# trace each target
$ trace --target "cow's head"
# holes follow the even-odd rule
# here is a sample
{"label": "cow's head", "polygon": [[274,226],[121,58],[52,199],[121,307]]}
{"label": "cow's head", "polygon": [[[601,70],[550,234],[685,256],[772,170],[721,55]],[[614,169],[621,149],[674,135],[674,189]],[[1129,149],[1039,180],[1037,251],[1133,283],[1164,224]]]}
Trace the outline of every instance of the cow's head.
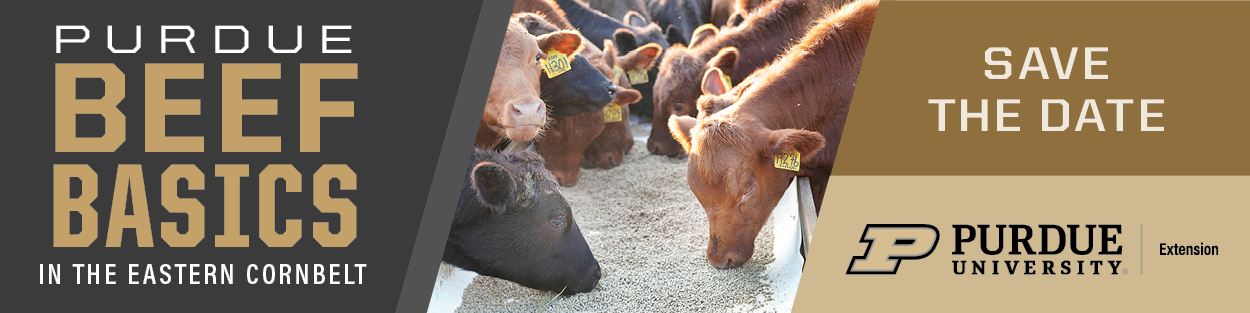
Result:
{"label": "cow's head", "polygon": [[598,136],[585,150],[581,164],[585,168],[598,168],[609,169],[620,165],[632,147],[634,142],[632,133],[629,126],[630,118],[629,104],[636,103],[641,99],[641,95],[637,90],[623,90],[617,97],[615,102],[620,108],[621,121],[605,123],[603,129]]}
{"label": "cow's head", "polygon": [[626,26],[629,28],[620,28],[614,31],[613,39],[621,51],[631,51],[646,44],[654,43],[666,49],[672,45],[664,31],[661,27],[654,23],[650,23],[643,26]]}
{"label": "cow's head", "polygon": [[647,1],[648,10],[652,14],[652,18],[658,26],[664,30],[669,42],[673,44],[688,44],[691,38],[689,37],[699,25],[703,23],[705,15],[711,13],[705,12],[699,7],[701,1],[683,0],[656,0],[652,1]]}
{"label": "cow's head", "polygon": [[711,41],[719,35],[719,29],[712,24],[704,24],[695,30],[690,43],[690,47],[696,47],[701,44]]}
{"label": "cow's head", "polygon": [[605,40],[602,61],[605,67],[604,72],[607,76],[615,79],[617,84],[622,87],[613,102],[620,108],[621,121],[611,122],[606,122],[603,129],[598,136],[584,152],[581,166],[587,168],[613,168],[621,164],[625,156],[633,145],[633,137],[629,123],[630,110],[629,105],[641,101],[641,93],[631,88],[628,79],[625,74],[617,74],[610,68],[617,67],[622,67],[622,73],[636,69],[648,70],[654,66],[655,61],[662,50],[658,45],[652,44],[645,45],[623,56],[618,56],[616,45],[610,40]]}
{"label": "cow's head", "polygon": [[752,257],[756,237],[797,172],[775,167],[774,158],[790,151],[798,152],[805,161],[826,145],[824,137],[820,133],[794,129],[767,129],[751,117],[738,117],[726,111],[701,120],[686,116],[671,116],[668,125],[673,135],[688,153],[687,180],[689,186],[704,208],[708,217],[710,234],[707,255],[712,265],[722,269],[740,266]]}
{"label": "cow's head", "polygon": [[541,60],[547,56],[539,48],[538,41],[519,24],[514,22],[509,24],[487,98],[487,104],[483,112],[482,122],[493,131],[506,137],[511,140],[520,142],[532,140],[539,133],[546,121],[546,106],[539,96],[540,89],[539,76],[541,72]]}
{"label": "cow's head", "polygon": [[582,37],[576,31],[559,31],[539,36],[538,41],[540,47],[544,52],[557,51],[566,55],[571,67],[568,71],[551,78],[545,73],[541,75],[541,91],[546,102],[551,105],[552,114],[556,116],[570,116],[582,113],[599,111],[614,98],[618,88],[615,84],[611,82],[585,58],[579,55],[583,47]]}
{"label": "cow's head", "polygon": [[684,155],[682,148],[670,135],[666,126],[669,116],[698,116],[697,100],[702,94],[701,86],[703,75],[709,68],[718,68],[725,72],[731,72],[736,64],[738,53],[737,48],[729,47],[720,50],[715,56],[705,59],[700,49],[689,49],[678,46],[666,53],[659,67],[659,72],[654,89],[654,115],[652,132],[648,140],[648,149],[652,154],[679,157]]}
{"label": "cow's head", "polygon": [[574,186],[580,175],[580,165],[585,151],[600,134],[605,125],[603,111],[587,112],[571,116],[558,116],[554,118],[544,136],[536,145],[537,151],[546,159],[545,166],[552,174],[560,186]]}
{"label": "cow's head", "polygon": [[475,150],[468,170],[442,260],[454,265],[484,275],[506,279],[531,288],[558,292],[575,293],[587,292],[595,287],[601,275],[599,266],[581,233],[568,204],[550,173],[543,168],[543,159],[532,152],[526,151],[504,154]]}
{"label": "cow's head", "polygon": [[704,119],[736,103],[744,91],[750,88],[751,82],[751,77],[749,77],[735,86],[726,85],[723,72],[718,68],[710,68],[704,73],[701,85],[701,89],[703,93],[697,100],[697,119]]}

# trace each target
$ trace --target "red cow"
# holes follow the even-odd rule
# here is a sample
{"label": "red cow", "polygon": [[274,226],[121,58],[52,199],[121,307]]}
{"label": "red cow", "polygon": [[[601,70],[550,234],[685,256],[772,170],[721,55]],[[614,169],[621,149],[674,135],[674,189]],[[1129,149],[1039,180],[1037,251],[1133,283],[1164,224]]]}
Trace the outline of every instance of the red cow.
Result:
{"label": "red cow", "polygon": [[[752,85],[745,88],[735,104],[702,119],[673,115],[668,121],[672,134],[689,154],[687,182],[707,213],[710,233],[707,255],[712,265],[718,268],[730,268],[742,265],[752,256],[757,235],[794,176],[811,177],[814,199],[822,199],[835,157],[862,60],[875,17],[878,0],[862,0],[845,6],[824,18],[799,42],[774,63],[753,75]],[[799,160],[799,171],[777,168]],[[778,164],[778,157],[787,163]]]}
{"label": "red cow", "polygon": [[[613,168],[623,163],[624,157],[633,146],[633,137],[629,123],[629,104],[635,103],[641,100],[641,94],[631,89],[619,91],[614,103],[620,107],[620,121],[605,123],[605,127],[598,137],[592,142],[583,155],[582,166],[589,168]],[[634,69],[649,70],[653,67],[662,51],[661,46],[654,44],[647,44],[623,56],[617,57],[617,47],[610,41],[604,41],[604,63],[622,68],[622,72],[627,72]],[[617,76],[613,73],[607,73],[608,76],[616,79],[615,83],[622,87],[629,86],[628,78],[624,75]]]}
{"label": "red cow", "polygon": [[552,173],[559,185],[567,187],[575,184],[580,175],[580,163],[585,150],[604,128],[604,112],[599,111],[576,114],[572,116],[562,116],[554,117],[545,134],[535,145],[537,151],[545,160],[544,166]]}
{"label": "red cow", "polygon": [[838,0],[776,0],[763,5],[739,27],[731,28],[718,35],[715,27],[702,27],[696,30],[691,48],[677,47],[671,48],[660,63],[659,72],[655,80],[653,126],[647,145],[648,149],[652,154],[681,157],[683,153],[680,147],[668,133],[666,124],[670,115],[694,116],[696,112],[695,104],[700,94],[699,86],[703,74],[710,68],[720,68],[735,82],[739,82],[757,69],[772,61],[797,39],[802,37],[818,18],[827,12]]}
{"label": "red cow", "polygon": [[575,32],[563,31],[549,34],[536,38],[528,33],[519,23],[510,21],[501,49],[475,142],[476,147],[489,149],[500,143],[505,138],[519,142],[529,141],[536,137],[546,122],[546,104],[539,97],[540,85],[541,61],[547,54],[541,51],[557,50],[567,54],[575,53],[580,47],[581,37]]}

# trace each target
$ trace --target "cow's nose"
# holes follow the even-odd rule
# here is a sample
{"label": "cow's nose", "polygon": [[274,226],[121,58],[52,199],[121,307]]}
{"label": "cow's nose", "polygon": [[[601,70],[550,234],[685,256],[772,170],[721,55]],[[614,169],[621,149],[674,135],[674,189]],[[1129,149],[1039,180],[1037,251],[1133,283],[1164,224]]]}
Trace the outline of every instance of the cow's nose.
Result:
{"label": "cow's nose", "polygon": [[607,90],[609,94],[609,96],[614,97],[615,97],[618,91],[618,86],[614,84],[610,84],[607,86]]}
{"label": "cow's nose", "polygon": [[601,269],[597,268],[596,268],[594,272],[594,277],[597,279],[601,279],[602,277]]}
{"label": "cow's nose", "polygon": [[528,116],[541,116],[543,112],[543,106],[541,102],[533,102],[529,103],[513,103],[510,107],[510,113],[513,118],[516,119],[522,118]]}

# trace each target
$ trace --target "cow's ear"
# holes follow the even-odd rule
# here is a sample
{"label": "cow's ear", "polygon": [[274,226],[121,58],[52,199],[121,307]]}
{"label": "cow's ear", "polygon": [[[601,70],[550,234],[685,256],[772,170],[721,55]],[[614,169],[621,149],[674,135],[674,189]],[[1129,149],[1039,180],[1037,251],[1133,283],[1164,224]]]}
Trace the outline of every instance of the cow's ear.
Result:
{"label": "cow's ear", "polygon": [[719,31],[713,24],[704,24],[695,30],[693,34],[690,42],[690,46],[695,46],[701,43],[706,42],[713,39],[718,35]]}
{"label": "cow's ear", "polygon": [[630,10],[632,11],[628,11],[624,17],[626,23],[631,26],[638,27],[645,27],[648,23],[645,17],[643,17],[640,13]]}
{"label": "cow's ear", "polygon": [[682,145],[683,148],[688,154],[691,148],[691,132],[693,127],[697,124],[698,120],[692,117],[687,116],[671,115],[668,124],[670,132],[675,140]]}
{"label": "cow's ear", "polygon": [[804,160],[808,159],[825,146],[826,142],[824,137],[819,133],[805,130],[791,129],[781,129],[769,131],[769,145],[766,154],[769,156],[777,156],[790,151],[799,152]]}
{"label": "cow's ear", "polygon": [[610,68],[617,66],[618,52],[615,44],[612,40],[608,39],[604,39],[603,44],[603,49],[602,60],[605,65]]}
{"label": "cow's ear", "polygon": [[743,13],[741,12],[735,12],[729,19],[727,25],[730,25],[730,27],[735,27],[739,26],[745,21],[745,17]]}
{"label": "cow's ear", "polygon": [[571,57],[582,50],[582,38],[579,33],[567,30],[554,32],[537,37],[539,47],[543,53],[554,50]]}
{"label": "cow's ear", "polygon": [[685,37],[682,35],[680,30],[674,25],[670,25],[665,28],[664,32],[670,45],[675,44],[688,44]]}
{"label": "cow's ear", "polygon": [[498,164],[489,162],[481,162],[474,166],[471,176],[472,185],[476,192],[478,200],[483,204],[491,209],[494,213],[501,214],[506,211],[507,203],[514,193],[515,183],[510,172],[505,168]]}
{"label": "cow's ear", "polygon": [[712,58],[708,61],[708,66],[712,68],[718,68],[725,72],[731,72],[736,65],[736,61],[739,55],[737,47],[725,47],[720,50],[717,55]]}
{"label": "cow's ear", "polygon": [[618,29],[614,32],[613,39],[617,45],[617,48],[622,49],[619,51],[632,51],[638,47],[636,36],[633,32],[627,29],[622,28]]}
{"label": "cow's ear", "polygon": [[559,30],[557,28],[549,23],[542,17],[534,13],[518,13],[512,17],[520,24],[527,29],[527,30],[531,35],[538,36]]}
{"label": "cow's ear", "polygon": [[628,57],[632,57],[632,64],[628,64],[640,69],[649,70],[654,67],[660,55],[663,51],[663,49],[658,43],[649,43],[630,52],[631,55],[627,55]]}
{"label": "cow's ear", "polygon": [[701,86],[703,94],[708,95],[722,95],[729,89],[725,85],[722,79],[723,72],[718,68],[713,67],[707,70],[704,75]]}
{"label": "cow's ear", "polygon": [[636,103],[641,100],[641,95],[638,91],[631,89],[620,89],[616,95],[614,102],[619,105],[626,105]]}

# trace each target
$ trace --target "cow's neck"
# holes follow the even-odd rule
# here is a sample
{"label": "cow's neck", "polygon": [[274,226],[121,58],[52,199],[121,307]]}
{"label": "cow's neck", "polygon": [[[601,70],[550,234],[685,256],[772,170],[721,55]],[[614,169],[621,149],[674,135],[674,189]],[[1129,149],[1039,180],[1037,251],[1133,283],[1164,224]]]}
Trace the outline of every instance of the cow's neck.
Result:
{"label": "cow's neck", "polygon": [[[700,56],[703,60],[707,60],[714,56],[723,48],[732,46],[741,49],[759,46],[769,46],[764,42],[777,41],[789,41],[804,34],[811,24],[814,13],[819,8],[814,8],[805,1],[774,1],[760,8],[745,21],[741,27],[737,27],[715,37],[712,42],[705,45],[700,45]],[[743,68],[746,73],[752,72],[757,67],[740,64],[737,68]],[[785,49],[786,44],[775,44],[780,49]]]}
{"label": "cow's neck", "polygon": [[744,124],[756,123],[769,129],[781,129],[790,128],[824,132],[826,127],[840,128],[844,123],[858,76],[859,62],[862,58],[867,34],[839,34],[832,30],[826,35],[821,44],[794,49],[777,62],[759,71],[754,75],[762,75],[756,81],[753,92],[743,95],[738,104],[726,109],[727,113],[737,115]]}
{"label": "cow's neck", "polygon": [[475,141],[475,146],[480,149],[491,149],[497,145],[503,140],[504,136],[491,129],[486,121],[480,121],[479,128]]}

